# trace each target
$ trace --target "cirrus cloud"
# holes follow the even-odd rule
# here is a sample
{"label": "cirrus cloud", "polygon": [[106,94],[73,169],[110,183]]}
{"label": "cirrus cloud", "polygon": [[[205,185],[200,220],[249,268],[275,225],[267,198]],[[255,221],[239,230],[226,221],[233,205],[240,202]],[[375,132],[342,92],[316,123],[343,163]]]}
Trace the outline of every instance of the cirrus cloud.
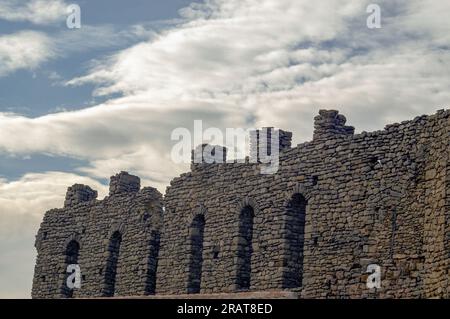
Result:
{"label": "cirrus cloud", "polygon": [[27,21],[35,24],[42,25],[51,24],[60,21],[65,20],[67,16],[67,12],[68,4],[61,0],[3,0],[0,3],[0,18],[9,21]]}

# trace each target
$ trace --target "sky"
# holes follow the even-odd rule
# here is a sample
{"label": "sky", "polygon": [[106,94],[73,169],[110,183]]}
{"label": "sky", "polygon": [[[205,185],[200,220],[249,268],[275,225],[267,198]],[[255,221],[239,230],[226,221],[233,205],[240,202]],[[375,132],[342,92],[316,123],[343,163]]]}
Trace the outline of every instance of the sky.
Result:
{"label": "sky", "polygon": [[[87,184],[99,191],[99,199],[107,194],[109,176],[123,170],[140,176],[143,185],[156,187],[163,193],[171,179],[188,170],[189,164],[176,164],[170,156],[172,146],[171,132],[178,127],[192,128],[195,120],[203,120],[203,127],[234,128],[273,126],[292,131],[294,144],[311,140],[314,117],[321,108],[338,109],[359,132],[383,129],[386,124],[410,119],[422,114],[431,114],[450,105],[450,25],[448,0],[387,0],[373,1],[326,0],[320,1],[298,0],[177,0],[151,1],[83,0],[70,2],[63,0],[0,0],[0,298],[29,298],[35,259],[34,238],[45,211],[62,206],[67,187],[75,183]],[[81,7],[81,29],[69,29],[66,23],[70,3]],[[368,4],[376,3],[381,10],[381,28],[367,28]]]}

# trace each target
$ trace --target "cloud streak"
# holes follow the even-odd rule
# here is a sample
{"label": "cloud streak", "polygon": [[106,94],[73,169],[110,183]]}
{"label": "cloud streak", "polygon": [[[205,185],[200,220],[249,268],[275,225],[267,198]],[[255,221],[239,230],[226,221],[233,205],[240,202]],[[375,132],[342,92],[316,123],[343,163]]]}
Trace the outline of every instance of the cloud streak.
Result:
{"label": "cloud streak", "polygon": [[30,22],[39,25],[46,25],[51,24],[65,20],[67,17],[67,12],[68,4],[61,0],[31,0],[27,1],[19,0],[3,0],[0,4],[0,19],[9,21]]}

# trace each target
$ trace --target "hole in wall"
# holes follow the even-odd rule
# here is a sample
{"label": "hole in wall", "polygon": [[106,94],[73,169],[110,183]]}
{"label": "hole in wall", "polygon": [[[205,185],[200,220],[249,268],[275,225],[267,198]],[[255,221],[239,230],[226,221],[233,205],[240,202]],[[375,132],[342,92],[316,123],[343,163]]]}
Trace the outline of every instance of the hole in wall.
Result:
{"label": "hole in wall", "polygon": [[316,174],[315,176],[312,176],[312,186],[316,186],[318,183],[319,178]]}
{"label": "hole in wall", "polygon": [[358,269],[362,268],[361,264],[357,263],[355,263],[351,266],[350,270]]}
{"label": "hole in wall", "polygon": [[317,246],[318,244],[318,238],[319,240],[318,236],[315,236],[313,239],[313,246]]}
{"label": "hole in wall", "polygon": [[219,258],[220,248],[218,246],[214,246],[213,251],[213,259],[215,260]]}
{"label": "hole in wall", "polygon": [[372,170],[376,168],[376,166],[380,161],[378,157],[374,156],[375,157],[371,157],[369,161],[369,165]]}
{"label": "hole in wall", "polygon": [[43,236],[43,240],[46,240],[48,236],[48,233],[46,232],[44,232],[42,238]]}

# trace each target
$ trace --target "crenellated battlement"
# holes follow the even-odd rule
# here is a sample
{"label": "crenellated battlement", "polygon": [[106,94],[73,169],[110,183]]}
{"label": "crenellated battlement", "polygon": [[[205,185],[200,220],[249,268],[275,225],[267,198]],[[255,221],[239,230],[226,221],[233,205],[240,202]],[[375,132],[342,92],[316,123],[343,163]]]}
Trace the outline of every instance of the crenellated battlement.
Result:
{"label": "crenellated battlement", "polygon": [[323,109],[319,111],[319,115],[314,118],[314,132],[313,139],[316,140],[331,138],[334,136],[343,135],[353,135],[355,128],[351,126],[346,126],[346,117],[340,113],[336,110],[323,110]]}
{"label": "crenellated battlement", "polygon": [[97,191],[96,191],[92,189],[88,186],[80,184],[74,184],[73,186],[69,187],[66,193],[66,195],[64,205],[65,207],[72,206],[76,205],[83,202],[88,202],[96,199],[98,195]]}
{"label": "crenellated battlement", "polygon": [[109,196],[116,195],[126,193],[137,193],[140,189],[140,178],[123,171],[122,172],[111,177],[110,179]]}
{"label": "crenellated battlement", "polygon": [[201,144],[196,147],[191,153],[191,160],[192,168],[196,168],[198,165],[205,164],[222,163],[226,163],[227,159],[227,148],[219,145]]}
{"label": "crenellated battlement", "polygon": [[278,146],[278,154],[282,151],[286,150],[291,148],[292,134],[291,132],[286,131],[279,129],[275,129],[272,127],[263,127],[262,129],[254,130],[250,132],[250,162],[255,163],[260,162],[261,160],[260,156],[271,156],[273,153],[272,146]]}

